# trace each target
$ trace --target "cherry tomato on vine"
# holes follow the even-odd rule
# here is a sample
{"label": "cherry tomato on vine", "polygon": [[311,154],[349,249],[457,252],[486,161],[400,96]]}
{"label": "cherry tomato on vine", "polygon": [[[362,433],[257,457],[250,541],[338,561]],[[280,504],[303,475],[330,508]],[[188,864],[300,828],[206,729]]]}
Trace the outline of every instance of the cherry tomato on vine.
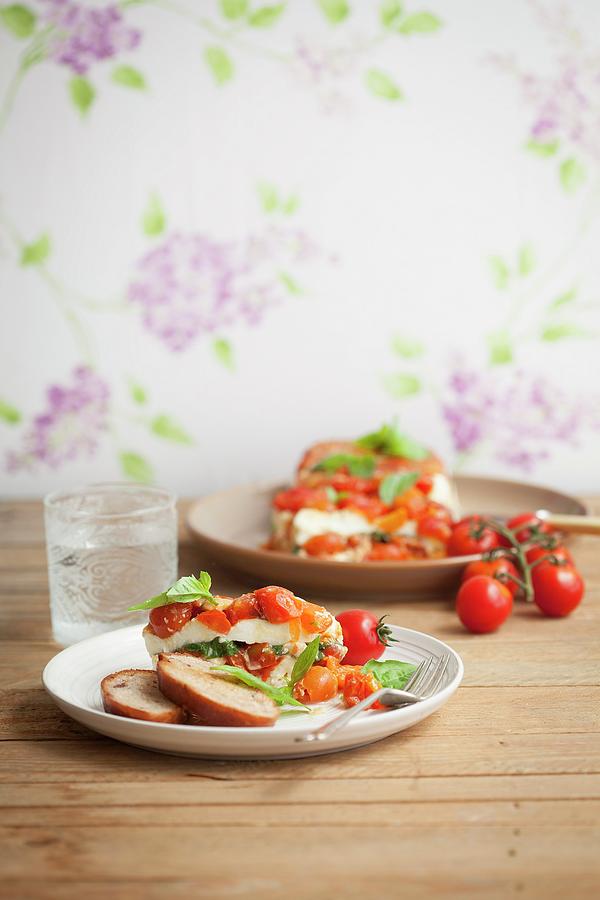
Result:
{"label": "cherry tomato on vine", "polygon": [[344,659],[344,665],[362,665],[371,659],[378,659],[392,640],[390,628],[384,624],[385,615],[379,619],[370,611],[358,609],[351,609],[343,612],[336,617],[342,628],[344,645],[349,649]]}
{"label": "cherry tomato on vine", "polygon": [[510,579],[504,581],[496,576],[503,574],[512,576],[514,578],[519,578],[519,574],[517,568],[510,560],[505,557],[499,557],[492,560],[479,560],[469,563],[464,570],[461,581],[463,583],[472,577],[483,575],[495,578],[507,587],[514,598],[519,589],[519,585]]}
{"label": "cherry tomato on vine", "polygon": [[448,544],[448,555],[455,556],[476,554],[485,552],[499,546],[499,538],[497,533],[490,528],[481,526],[482,520],[480,516],[475,515],[461,520],[453,527]]}
{"label": "cherry tomato on vine", "polygon": [[552,556],[556,558],[559,562],[573,565],[573,557],[567,548],[558,543],[555,547],[549,548],[545,548],[539,545],[534,545],[527,550],[525,554],[527,562],[530,564],[541,558]]}
{"label": "cherry tomato on vine", "polygon": [[481,634],[493,632],[499,628],[508,617],[512,609],[513,602],[512,595],[508,588],[497,580],[486,575],[478,575],[469,579],[462,584],[457,594],[456,607],[457,613],[464,626],[471,632]]}
{"label": "cherry tomato on vine", "polygon": [[545,560],[535,567],[531,572],[534,591],[534,599],[536,604],[545,615],[551,617],[563,617],[569,615],[580,603],[584,593],[584,582],[578,571],[573,566],[566,564],[557,565]]}
{"label": "cherry tomato on vine", "polygon": [[162,606],[152,609],[149,616],[149,620],[153,630],[156,635],[161,638],[166,638],[180,630],[192,617],[194,610],[194,603],[180,603],[177,602]]}
{"label": "cherry tomato on vine", "polygon": [[507,527],[513,531],[521,525],[527,525],[530,527],[523,527],[515,532],[516,539],[521,543],[525,543],[532,537],[532,527],[535,526],[535,531],[538,533],[548,534],[552,533],[554,529],[540,519],[532,512],[524,512],[510,519],[507,523]]}

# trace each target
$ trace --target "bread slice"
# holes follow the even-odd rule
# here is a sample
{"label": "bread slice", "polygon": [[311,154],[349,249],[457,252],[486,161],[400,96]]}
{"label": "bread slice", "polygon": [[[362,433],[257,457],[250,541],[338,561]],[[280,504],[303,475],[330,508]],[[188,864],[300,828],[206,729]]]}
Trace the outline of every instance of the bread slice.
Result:
{"label": "bread slice", "polygon": [[192,715],[207,725],[249,727],[273,726],[278,717],[278,709],[274,702],[262,692],[235,682],[225,675],[212,671],[215,661],[184,653],[161,653],[158,658],[157,671],[159,688],[172,702],[182,706]]}
{"label": "bread slice", "polygon": [[106,676],[101,682],[101,693],[105,711],[119,716],[156,722],[177,724],[186,722],[187,716],[184,709],[167,698],[159,691],[157,674],[153,670],[127,669]]}

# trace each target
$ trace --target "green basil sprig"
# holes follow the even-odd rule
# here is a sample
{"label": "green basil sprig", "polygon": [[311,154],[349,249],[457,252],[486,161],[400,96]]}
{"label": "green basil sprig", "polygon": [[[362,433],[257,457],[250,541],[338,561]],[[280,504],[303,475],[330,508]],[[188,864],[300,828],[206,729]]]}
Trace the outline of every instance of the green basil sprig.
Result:
{"label": "green basil sprig", "polygon": [[340,453],[326,457],[313,466],[313,471],[324,471],[328,473],[333,473],[344,467],[347,468],[351,475],[357,477],[369,478],[373,474],[375,467],[375,457],[368,455],[348,454]]}
{"label": "green basil sprig", "polygon": [[425,459],[430,455],[426,447],[399,431],[396,422],[383,424],[377,431],[369,433],[359,438],[355,442],[358,446],[388,455],[417,461]]}
{"label": "green basil sprig", "polygon": [[366,673],[372,672],[383,687],[397,689],[401,689],[406,685],[416,668],[415,665],[397,660],[381,660],[370,659],[362,668],[362,672]]}
{"label": "green basil sprig", "polygon": [[211,577],[207,571],[201,571],[198,577],[193,576],[185,576],[181,578],[166,591],[147,600],[142,603],[129,607],[127,611],[147,610],[178,602],[187,603],[196,600],[203,600],[214,601],[214,596],[210,593]]}
{"label": "green basil sprig", "polygon": [[391,505],[396,497],[404,493],[416,483],[420,476],[418,472],[411,471],[409,472],[400,472],[388,474],[381,482],[379,486],[379,496],[383,503],[387,505]]}
{"label": "green basil sprig", "polygon": [[303,704],[296,700],[293,696],[289,685],[279,687],[269,684],[251,673],[240,667],[225,665],[213,666],[211,671],[219,671],[230,675],[250,687],[263,692],[279,705],[289,705],[306,708]]}

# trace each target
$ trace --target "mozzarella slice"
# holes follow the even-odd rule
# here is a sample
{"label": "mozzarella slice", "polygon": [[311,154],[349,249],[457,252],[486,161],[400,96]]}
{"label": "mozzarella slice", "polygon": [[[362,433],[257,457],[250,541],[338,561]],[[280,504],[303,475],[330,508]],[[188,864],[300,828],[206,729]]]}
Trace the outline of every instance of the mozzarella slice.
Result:
{"label": "mozzarella slice", "polygon": [[293,538],[296,546],[303,546],[311,537],[329,532],[335,533],[345,537],[357,534],[369,533],[374,530],[374,526],[363,516],[358,513],[347,510],[338,510],[330,512],[307,508],[303,508],[295,516],[293,522]]}

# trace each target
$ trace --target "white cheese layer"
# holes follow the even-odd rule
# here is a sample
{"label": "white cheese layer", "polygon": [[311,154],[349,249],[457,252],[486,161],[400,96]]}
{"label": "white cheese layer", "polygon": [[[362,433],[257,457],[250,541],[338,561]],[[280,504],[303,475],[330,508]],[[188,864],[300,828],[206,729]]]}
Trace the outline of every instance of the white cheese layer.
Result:
{"label": "white cheese layer", "polygon": [[433,488],[429,495],[431,499],[447,507],[451,512],[454,518],[460,517],[460,511],[456,494],[451,481],[448,476],[442,473],[438,473],[433,476]]}
{"label": "white cheese layer", "polygon": [[293,535],[294,543],[298,546],[303,546],[311,537],[330,532],[346,537],[357,534],[373,532],[374,526],[364,516],[349,510],[338,510],[329,512],[315,509],[303,508],[295,516],[293,522]]}

